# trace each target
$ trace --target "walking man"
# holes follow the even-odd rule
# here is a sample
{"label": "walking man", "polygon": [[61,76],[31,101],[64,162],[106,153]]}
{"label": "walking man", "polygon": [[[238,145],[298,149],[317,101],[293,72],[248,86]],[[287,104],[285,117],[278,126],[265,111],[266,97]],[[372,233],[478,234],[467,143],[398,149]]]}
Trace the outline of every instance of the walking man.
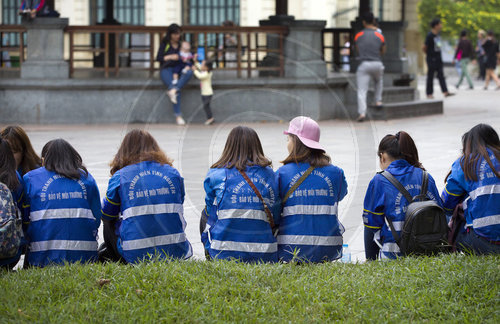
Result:
{"label": "walking man", "polygon": [[383,75],[384,67],[381,60],[381,56],[385,51],[385,41],[384,37],[376,28],[373,13],[368,12],[363,15],[362,20],[364,29],[355,36],[355,43],[358,56],[357,58],[360,62],[356,72],[357,84],[358,116],[357,121],[361,122],[365,120],[367,107],[366,98],[369,84],[371,77],[375,82],[375,99],[377,108],[382,108]]}
{"label": "walking man", "polygon": [[423,48],[424,53],[426,53],[426,60],[428,68],[427,78],[426,93],[428,99],[433,99],[433,79],[436,72],[440,84],[441,90],[445,97],[450,96],[454,94],[448,92],[443,71],[443,65],[441,53],[441,48],[442,44],[440,34],[442,28],[442,24],[438,18],[432,20],[430,25],[431,29],[426,38]]}

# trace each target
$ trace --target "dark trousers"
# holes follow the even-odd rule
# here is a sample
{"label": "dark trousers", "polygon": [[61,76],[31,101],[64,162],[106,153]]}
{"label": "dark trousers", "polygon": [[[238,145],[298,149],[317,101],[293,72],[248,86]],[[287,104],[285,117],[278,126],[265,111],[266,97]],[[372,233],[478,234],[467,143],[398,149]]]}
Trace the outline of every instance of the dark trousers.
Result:
{"label": "dark trousers", "polygon": [[[106,260],[110,260],[116,262],[121,262],[126,263],[120,254],[118,250],[117,245],[118,237],[115,232],[115,227],[116,221],[103,220],[103,233],[104,241],[103,245],[99,249],[99,258],[101,261]],[[101,251],[105,251],[102,254]]]}
{"label": "dark trousers", "polygon": [[374,236],[377,231],[379,231],[379,229],[373,229],[365,227],[364,230],[364,235],[365,255],[367,260],[376,260],[379,254],[380,247],[376,244],[374,240]]}
{"label": "dark trousers", "polygon": [[443,68],[443,64],[441,60],[438,60],[432,59],[427,61],[428,68],[427,79],[426,94],[428,95],[432,95],[433,93],[433,82],[434,76],[437,71],[437,77],[439,81],[442,93],[446,93],[448,92],[445,79],[444,77]]}
{"label": "dark trousers", "polygon": [[483,80],[485,79],[486,71],[486,56],[484,55],[477,57],[477,61],[479,66],[479,77],[482,81]]}
{"label": "dark trousers", "polygon": [[207,119],[209,119],[213,117],[211,109],[210,104],[212,97],[212,95],[208,96],[203,96],[202,94],[201,98],[202,97],[203,108],[207,116]]}
{"label": "dark trousers", "polygon": [[476,254],[500,254],[500,245],[492,242],[485,238],[479,236],[472,228],[468,228],[468,231],[462,232],[458,234],[456,241],[457,250],[465,252],[472,252]]}

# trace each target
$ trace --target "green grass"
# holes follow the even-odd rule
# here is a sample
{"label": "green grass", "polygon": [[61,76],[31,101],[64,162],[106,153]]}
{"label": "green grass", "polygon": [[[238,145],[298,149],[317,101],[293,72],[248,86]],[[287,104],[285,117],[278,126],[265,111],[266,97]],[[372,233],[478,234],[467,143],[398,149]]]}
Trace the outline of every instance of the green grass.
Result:
{"label": "green grass", "polygon": [[[460,255],[447,255],[434,258],[408,258],[396,261],[359,264],[332,263],[316,265],[296,265],[290,264],[256,265],[227,262],[178,261],[167,263],[159,262],[129,266],[113,264],[72,265],[0,273],[0,323],[39,322],[71,323],[76,322],[191,322],[195,323],[216,322],[329,322],[334,321],[363,322],[446,322],[500,323],[500,256],[479,257]],[[98,285],[99,279],[110,279],[110,284]]]}

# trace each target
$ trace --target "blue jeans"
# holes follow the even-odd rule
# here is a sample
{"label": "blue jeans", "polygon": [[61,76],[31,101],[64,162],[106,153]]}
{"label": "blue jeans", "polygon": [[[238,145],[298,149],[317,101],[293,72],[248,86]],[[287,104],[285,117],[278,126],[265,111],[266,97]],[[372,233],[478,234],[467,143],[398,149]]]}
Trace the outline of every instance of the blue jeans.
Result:
{"label": "blue jeans", "polygon": [[161,69],[160,73],[160,77],[163,83],[167,86],[168,90],[175,88],[177,89],[177,104],[174,104],[173,107],[175,116],[181,116],[181,110],[180,106],[181,102],[181,93],[180,91],[191,78],[193,74],[193,70],[189,70],[185,73],[180,74],[178,82],[175,86],[172,85],[173,77],[173,68],[169,67],[167,68]]}
{"label": "blue jeans", "polygon": [[459,233],[457,237],[456,244],[458,251],[471,252],[478,254],[500,254],[500,245],[495,244],[490,242],[485,238],[479,236],[475,232],[471,227],[468,232],[464,231]]}

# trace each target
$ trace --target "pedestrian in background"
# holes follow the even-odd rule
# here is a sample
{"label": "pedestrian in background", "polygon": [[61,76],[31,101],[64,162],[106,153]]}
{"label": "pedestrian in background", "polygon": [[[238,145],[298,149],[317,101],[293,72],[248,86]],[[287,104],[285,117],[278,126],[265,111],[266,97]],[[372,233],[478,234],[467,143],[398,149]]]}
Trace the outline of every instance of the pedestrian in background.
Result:
{"label": "pedestrian in background", "polygon": [[211,61],[203,60],[200,65],[199,61],[194,63],[193,69],[195,77],[200,80],[201,96],[204,111],[205,111],[207,119],[205,122],[205,125],[210,125],[214,123],[214,119],[210,105],[213,94],[212,83],[212,76],[213,62]]}
{"label": "pedestrian in background", "polygon": [[477,35],[476,56],[479,68],[479,72],[478,79],[480,80],[484,80],[486,72],[485,67],[486,59],[485,52],[483,48],[484,40],[485,42],[486,33],[483,29],[479,30]]}
{"label": "pedestrian in background", "polygon": [[497,62],[499,58],[499,44],[494,37],[494,34],[492,30],[489,30],[487,34],[486,40],[483,45],[484,50],[485,52],[486,60],[485,64],[486,74],[484,88],[484,90],[487,90],[489,85],[490,79],[493,79],[497,85],[496,90],[500,90],[500,81],[495,73]]}
{"label": "pedestrian in background", "polygon": [[367,105],[366,98],[370,80],[373,79],[375,84],[375,106],[382,109],[383,72],[384,66],[381,60],[381,56],[385,51],[385,40],[383,35],[377,31],[375,24],[375,19],[373,13],[369,12],[364,14],[362,18],[364,29],[355,36],[355,43],[358,55],[357,59],[361,62],[356,71],[357,84],[358,116],[357,121],[361,122],[365,120],[366,116]]}
{"label": "pedestrian in background", "polygon": [[431,30],[426,37],[423,49],[424,53],[426,53],[426,60],[428,68],[426,90],[427,98],[432,99],[434,98],[433,93],[433,80],[436,73],[440,84],[441,90],[445,97],[453,95],[453,93],[448,92],[443,70],[443,65],[441,51],[442,43],[440,33],[442,26],[441,21],[437,18],[432,20],[430,24]]}
{"label": "pedestrian in background", "polygon": [[460,63],[461,71],[458,83],[456,85],[457,90],[465,77],[469,85],[469,89],[473,89],[473,85],[472,81],[468,72],[468,64],[470,63],[473,53],[473,49],[471,41],[467,37],[467,31],[462,29],[460,36],[460,40],[456,49],[454,56],[453,63],[454,63],[456,59]]}

